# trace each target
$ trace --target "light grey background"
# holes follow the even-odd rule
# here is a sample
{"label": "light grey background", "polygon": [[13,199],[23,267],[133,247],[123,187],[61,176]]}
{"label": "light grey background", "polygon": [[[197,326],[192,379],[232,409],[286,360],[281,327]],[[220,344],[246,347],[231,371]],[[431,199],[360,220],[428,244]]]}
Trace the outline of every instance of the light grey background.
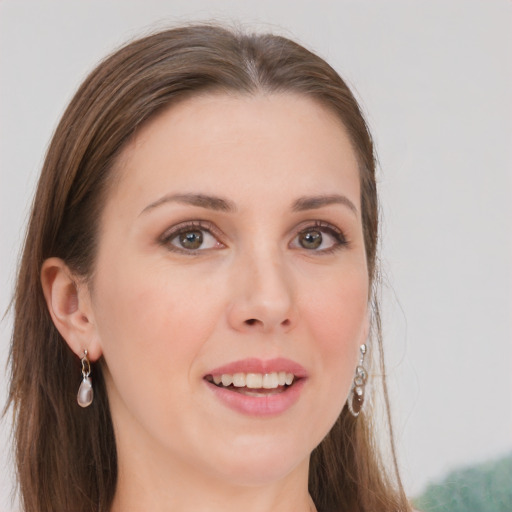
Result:
{"label": "light grey background", "polygon": [[[456,466],[481,461],[512,451],[512,220],[512,66],[512,2],[508,0],[387,1],[221,0],[113,1],[41,0],[31,1],[0,0],[0,312],[6,311],[11,296],[17,258],[32,195],[47,143],[61,113],[82,79],[98,60],[122,42],[151,28],[192,20],[226,20],[257,29],[263,28],[294,37],[325,57],[350,83],[361,100],[376,140],[380,163],[380,187],[383,205],[383,269],[388,285],[384,288],[386,341],[399,457],[407,490],[412,495]],[[9,416],[0,428],[0,510],[15,510],[10,498],[12,465],[9,459]],[[0,324],[0,399],[4,402],[7,386],[5,373],[11,321],[9,317]]]}

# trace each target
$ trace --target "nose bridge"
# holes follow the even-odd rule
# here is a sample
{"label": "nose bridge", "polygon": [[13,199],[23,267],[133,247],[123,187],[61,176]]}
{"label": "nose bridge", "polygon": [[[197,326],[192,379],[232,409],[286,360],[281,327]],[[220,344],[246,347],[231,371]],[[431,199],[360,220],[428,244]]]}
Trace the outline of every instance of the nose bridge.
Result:
{"label": "nose bridge", "polygon": [[231,312],[231,320],[236,329],[257,329],[267,331],[277,328],[289,328],[294,321],[294,288],[292,275],[286,264],[284,255],[279,248],[266,243],[248,248],[239,258],[234,286],[235,290]]}

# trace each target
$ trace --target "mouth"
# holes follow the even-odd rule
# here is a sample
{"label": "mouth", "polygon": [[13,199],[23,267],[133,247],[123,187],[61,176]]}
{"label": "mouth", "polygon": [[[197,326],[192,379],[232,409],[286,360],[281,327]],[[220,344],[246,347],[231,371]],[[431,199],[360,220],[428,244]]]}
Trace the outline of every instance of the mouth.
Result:
{"label": "mouth", "polygon": [[226,373],[215,375],[210,374],[205,376],[205,380],[219,388],[221,388],[247,396],[258,397],[264,397],[282,393],[295,384],[300,378],[292,373],[283,371],[278,372],[264,373],[242,373],[240,372],[232,374]]}
{"label": "mouth", "polygon": [[256,358],[251,358],[232,362],[210,371],[202,378],[215,397],[223,404],[239,413],[251,416],[266,417],[280,415],[293,407],[299,400],[308,377],[306,370],[299,364],[287,358],[276,358],[268,360],[263,360]]}

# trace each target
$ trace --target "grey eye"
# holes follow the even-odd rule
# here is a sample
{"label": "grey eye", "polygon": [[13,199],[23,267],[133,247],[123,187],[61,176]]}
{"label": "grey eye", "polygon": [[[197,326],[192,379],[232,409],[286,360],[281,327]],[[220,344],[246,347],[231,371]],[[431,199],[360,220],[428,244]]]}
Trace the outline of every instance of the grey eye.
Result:
{"label": "grey eye", "polygon": [[347,242],[342,232],[328,225],[324,226],[312,225],[297,233],[297,234],[291,243],[291,247],[321,253],[327,253],[341,247],[345,246]]}
{"label": "grey eye", "polygon": [[321,232],[317,230],[309,230],[304,232],[303,232],[298,235],[298,240],[301,246],[306,249],[316,249],[321,246],[323,238]]}
{"label": "grey eye", "polygon": [[186,227],[168,236],[166,240],[164,240],[166,244],[179,250],[186,251],[199,251],[218,248],[222,247],[222,245],[214,235],[206,228],[201,228],[193,226]]}
{"label": "grey eye", "polygon": [[192,250],[199,249],[203,243],[203,235],[202,231],[198,230],[193,230],[195,231],[190,231],[178,234],[179,243],[183,248]]}

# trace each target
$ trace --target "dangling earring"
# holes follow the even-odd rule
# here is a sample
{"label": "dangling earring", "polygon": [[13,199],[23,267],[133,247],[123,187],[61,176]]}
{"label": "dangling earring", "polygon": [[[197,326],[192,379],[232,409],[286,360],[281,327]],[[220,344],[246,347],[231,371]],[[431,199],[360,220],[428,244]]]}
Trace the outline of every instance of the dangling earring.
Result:
{"label": "dangling earring", "polygon": [[80,406],[84,408],[89,406],[92,402],[94,393],[93,392],[91,379],[90,378],[91,368],[89,360],[87,356],[88,352],[85,349],[84,355],[81,359],[82,369],[82,377],[83,379],[80,385],[77,395],[77,401]]}
{"label": "dangling earring", "polygon": [[352,387],[348,400],[348,406],[349,410],[354,417],[358,416],[364,404],[365,392],[365,386],[367,379],[367,372],[363,365],[364,361],[364,357],[367,351],[367,347],[365,343],[360,346],[360,358],[359,363],[356,369]]}

